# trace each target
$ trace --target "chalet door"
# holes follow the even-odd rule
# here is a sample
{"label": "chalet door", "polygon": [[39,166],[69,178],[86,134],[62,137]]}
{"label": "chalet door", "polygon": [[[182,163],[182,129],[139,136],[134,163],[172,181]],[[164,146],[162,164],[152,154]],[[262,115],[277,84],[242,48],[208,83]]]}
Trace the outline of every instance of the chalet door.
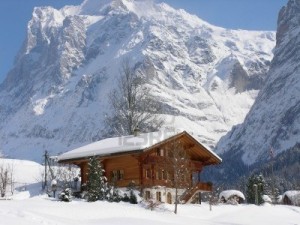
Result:
{"label": "chalet door", "polygon": [[150,191],[146,191],[145,194],[145,199],[148,200],[150,199]]}
{"label": "chalet door", "polygon": [[156,200],[160,202],[161,202],[161,192],[156,192]]}
{"label": "chalet door", "polygon": [[167,202],[168,204],[172,204],[172,196],[170,192],[168,192],[167,195]]}

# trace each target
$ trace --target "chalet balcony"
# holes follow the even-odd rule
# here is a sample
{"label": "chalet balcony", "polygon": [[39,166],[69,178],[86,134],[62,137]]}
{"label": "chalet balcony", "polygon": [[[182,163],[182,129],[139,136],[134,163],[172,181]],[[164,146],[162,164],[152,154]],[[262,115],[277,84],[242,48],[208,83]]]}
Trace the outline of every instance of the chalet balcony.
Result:
{"label": "chalet balcony", "polygon": [[148,185],[148,187],[151,186],[167,186],[167,187],[171,186],[170,183],[170,181],[166,180],[149,179],[148,179],[143,179],[143,186],[147,187]]}
{"label": "chalet balcony", "polygon": [[[149,155],[143,159],[143,164],[144,166],[148,166],[153,165],[157,167],[166,167],[167,160],[167,156],[153,155]],[[201,171],[203,168],[203,163],[195,160],[191,160],[190,158],[189,163],[189,168],[193,171]]]}

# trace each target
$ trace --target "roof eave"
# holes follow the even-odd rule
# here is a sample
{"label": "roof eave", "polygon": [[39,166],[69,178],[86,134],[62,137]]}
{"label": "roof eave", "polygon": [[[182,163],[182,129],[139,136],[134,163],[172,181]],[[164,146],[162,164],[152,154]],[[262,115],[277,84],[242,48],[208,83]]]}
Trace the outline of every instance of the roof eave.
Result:
{"label": "roof eave", "polygon": [[87,160],[92,157],[102,158],[105,157],[113,157],[120,156],[128,154],[133,154],[142,153],[143,149],[137,149],[128,151],[120,152],[105,154],[98,154],[85,156],[73,158],[58,159],[58,163],[71,163],[75,161]]}

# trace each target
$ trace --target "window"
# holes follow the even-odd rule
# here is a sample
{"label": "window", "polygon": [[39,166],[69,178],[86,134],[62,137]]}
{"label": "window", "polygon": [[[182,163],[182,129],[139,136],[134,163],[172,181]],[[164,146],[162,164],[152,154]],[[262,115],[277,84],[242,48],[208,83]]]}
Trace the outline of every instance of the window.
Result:
{"label": "window", "polygon": [[161,171],[162,177],[163,180],[167,180],[167,172],[164,170]]}
{"label": "window", "polygon": [[164,149],[156,149],[156,155],[159,156],[164,156],[165,154]]}
{"label": "window", "polygon": [[160,175],[159,171],[156,171],[156,180],[159,180],[159,175]]}
{"label": "window", "polygon": [[150,193],[150,191],[145,191],[145,200],[149,200],[151,198]]}
{"label": "window", "polygon": [[174,179],[174,174],[173,173],[168,171],[167,174],[167,180],[169,180],[173,181]]}
{"label": "window", "polygon": [[160,149],[160,156],[164,156],[164,149]]}
{"label": "window", "polygon": [[166,174],[167,180],[171,180],[171,176],[169,171],[167,171]]}
{"label": "window", "polygon": [[172,204],[172,196],[170,192],[168,192],[167,195],[167,202],[168,204]]}
{"label": "window", "polygon": [[146,178],[151,179],[152,177],[151,169],[146,169],[145,173],[146,171]]}
{"label": "window", "polygon": [[170,157],[170,151],[169,150],[165,150],[165,155],[168,157]]}
{"label": "window", "polygon": [[167,172],[164,170],[158,169],[157,171],[156,169],[155,175],[155,179],[158,180],[167,180]]}
{"label": "window", "polygon": [[161,192],[156,192],[156,200],[161,202]]}
{"label": "window", "polygon": [[156,149],[156,155],[159,156],[160,156],[160,149]]}
{"label": "window", "polygon": [[124,170],[115,170],[111,172],[111,177],[112,181],[114,181],[123,180],[124,178]]}
{"label": "window", "polygon": [[116,181],[117,177],[117,171],[111,171],[111,179],[112,181]]}
{"label": "window", "polygon": [[123,180],[124,178],[124,170],[117,170],[117,174],[118,180]]}

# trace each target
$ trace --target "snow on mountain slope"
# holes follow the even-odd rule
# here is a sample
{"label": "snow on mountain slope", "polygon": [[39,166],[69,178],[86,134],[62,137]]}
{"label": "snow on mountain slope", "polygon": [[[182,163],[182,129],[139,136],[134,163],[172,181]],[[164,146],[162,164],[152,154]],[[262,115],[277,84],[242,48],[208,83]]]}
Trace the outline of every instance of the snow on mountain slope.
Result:
{"label": "snow on mountain slope", "polygon": [[299,143],[300,135],[300,81],[299,77],[300,69],[299,70],[300,42],[299,38],[300,30],[300,2],[295,0],[290,0],[285,8],[283,7],[279,14],[277,34],[276,33],[277,41],[275,51],[266,83],[260,92],[251,110],[247,116],[243,124],[234,127],[230,133],[220,140],[217,149],[218,153],[225,151],[232,155],[237,153],[241,155],[243,162],[249,165],[261,160],[266,160],[269,156],[270,149],[272,146],[275,155],[288,149]]}
{"label": "snow on mountain slope", "polygon": [[16,185],[21,185],[37,183],[41,181],[43,177],[42,176],[42,172],[44,171],[44,167],[42,165],[32,161],[24,160],[8,159],[0,158],[0,166],[4,168],[8,168],[12,172],[13,178],[13,182],[16,182]]}
{"label": "snow on mountain slope", "polygon": [[0,142],[3,154],[12,157],[40,160],[43,151],[48,150],[54,154],[98,140],[102,137],[104,115],[109,112],[107,94],[115,87],[121,62],[125,58],[130,58],[136,69],[142,71],[148,79],[148,85],[153,95],[164,105],[164,115],[167,119],[167,127],[179,127],[193,133],[203,143],[213,148],[218,140],[235,124],[241,123],[265,81],[270,62],[273,56],[272,51],[275,44],[275,32],[266,32],[235,30],[229,30],[213,26],[195,16],[189,14],[183,10],[176,10],[165,4],[155,4],[151,1],[113,0],[86,0],[79,6],[67,6],[59,10],[49,7],[35,8],[27,29],[27,37],[16,59],[15,64],[0,87]]}

